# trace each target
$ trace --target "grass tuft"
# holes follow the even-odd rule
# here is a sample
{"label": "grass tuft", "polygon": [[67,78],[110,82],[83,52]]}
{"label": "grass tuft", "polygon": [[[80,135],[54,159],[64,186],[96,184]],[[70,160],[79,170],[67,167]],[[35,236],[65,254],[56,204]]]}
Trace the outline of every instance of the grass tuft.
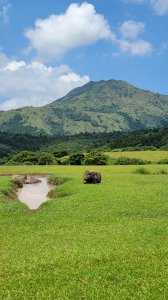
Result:
{"label": "grass tuft", "polygon": [[160,170],[155,173],[152,174],[156,175],[167,175],[168,173],[168,171],[163,169]]}
{"label": "grass tuft", "polygon": [[151,172],[145,168],[143,167],[139,167],[141,168],[138,168],[132,172],[135,174],[138,174],[147,175],[151,174]]}
{"label": "grass tuft", "polygon": [[13,185],[17,188],[22,188],[23,186],[23,180],[21,178],[15,177],[17,178],[13,178],[11,182],[12,182]]}
{"label": "grass tuft", "polygon": [[52,174],[49,178],[48,183],[54,185],[58,186],[63,184],[69,181],[70,179],[71,178],[61,177],[57,177],[53,175]]}

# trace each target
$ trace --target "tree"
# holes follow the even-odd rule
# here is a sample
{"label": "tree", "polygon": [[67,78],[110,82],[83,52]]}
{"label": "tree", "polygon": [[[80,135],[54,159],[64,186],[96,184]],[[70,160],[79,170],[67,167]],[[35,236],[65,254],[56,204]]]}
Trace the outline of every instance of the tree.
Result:
{"label": "tree", "polygon": [[40,153],[38,163],[40,165],[51,165],[56,164],[56,162],[55,158],[53,154],[42,152],[44,153]]}
{"label": "tree", "polygon": [[14,164],[37,164],[38,160],[38,158],[36,152],[28,151],[23,151],[19,153],[14,155],[9,159],[9,163]]}
{"label": "tree", "polygon": [[96,151],[92,151],[86,155],[85,160],[85,164],[88,165],[106,165],[107,163],[107,159],[108,159],[106,155],[103,153]]}
{"label": "tree", "polygon": [[85,154],[79,153],[75,153],[77,154],[73,154],[69,156],[69,161],[68,161],[70,165],[82,165],[84,161],[85,156],[83,155]]}
{"label": "tree", "polygon": [[69,155],[68,150],[59,150],[61,151],[58,150],[56,151],[54,151],[53,154],[56,158],[61,158],[68,155],[68,153]]}

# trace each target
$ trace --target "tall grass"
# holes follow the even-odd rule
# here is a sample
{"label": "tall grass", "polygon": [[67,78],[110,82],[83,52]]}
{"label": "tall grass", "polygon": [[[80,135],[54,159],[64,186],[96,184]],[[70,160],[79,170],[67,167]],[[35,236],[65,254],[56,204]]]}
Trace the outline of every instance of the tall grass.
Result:
{"label": "tall grass", "polygon": [[151,174],[151,172],[145,168],[144,167],[140,167],[133,171],[134,174],[141,174],[146,175]]}

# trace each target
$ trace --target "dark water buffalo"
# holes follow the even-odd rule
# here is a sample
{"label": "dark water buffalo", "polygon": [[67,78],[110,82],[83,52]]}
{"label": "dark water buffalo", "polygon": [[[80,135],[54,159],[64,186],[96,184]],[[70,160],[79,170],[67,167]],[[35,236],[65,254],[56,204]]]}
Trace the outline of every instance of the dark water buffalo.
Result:
{"label": "dark water buffalo", "polygon": [[84,176],[84,181],[83,179],[84,184],[88,184],[88,183],[92,184],[96,184],[101,182],[101,176],[100,172],[94,171],[85,171]]}

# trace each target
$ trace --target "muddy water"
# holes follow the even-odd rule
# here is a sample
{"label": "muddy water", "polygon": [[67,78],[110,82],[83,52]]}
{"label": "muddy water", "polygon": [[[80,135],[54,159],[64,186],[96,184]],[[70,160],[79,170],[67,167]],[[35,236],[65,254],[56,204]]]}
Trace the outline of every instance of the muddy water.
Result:
{"label": "muddy water", "polygon": [[18,192],[18,199],[22,202],[26,204],[31,210],[35,210],[39,208],[42,203],[47,201],[47,195],[50,190],[50,188],[47,182],[47,178],[45,177],[36,177],[41,180],[41,182],[32,184],[24,184],[23,188]]}

